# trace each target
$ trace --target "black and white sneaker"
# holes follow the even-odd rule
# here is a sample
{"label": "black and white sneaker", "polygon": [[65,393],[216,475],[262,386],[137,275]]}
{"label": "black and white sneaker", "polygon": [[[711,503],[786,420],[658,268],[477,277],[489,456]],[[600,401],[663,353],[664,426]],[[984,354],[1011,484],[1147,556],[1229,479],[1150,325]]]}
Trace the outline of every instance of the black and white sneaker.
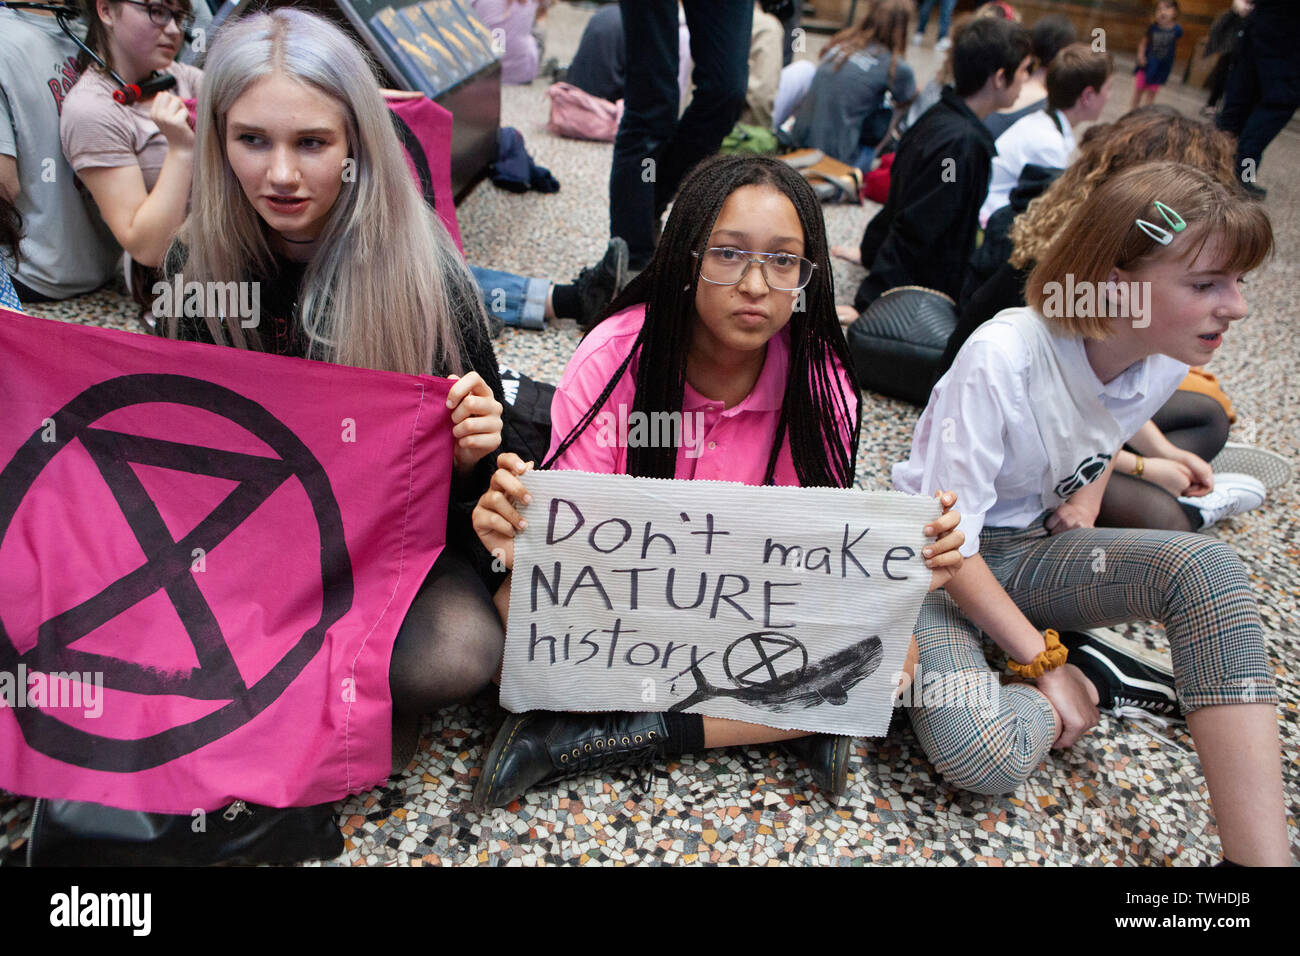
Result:
{"label": "black and white sneaker", "polygon": [[1127,716],[1135,710],[1169,719],[1183,719],[1168,659],[1138,644],[1111,631],[1069,632],[1062,631],[1059,638],[1069,651],[1068,662],[1079,668],[1099,690],[1099,709],[1117,716]]}

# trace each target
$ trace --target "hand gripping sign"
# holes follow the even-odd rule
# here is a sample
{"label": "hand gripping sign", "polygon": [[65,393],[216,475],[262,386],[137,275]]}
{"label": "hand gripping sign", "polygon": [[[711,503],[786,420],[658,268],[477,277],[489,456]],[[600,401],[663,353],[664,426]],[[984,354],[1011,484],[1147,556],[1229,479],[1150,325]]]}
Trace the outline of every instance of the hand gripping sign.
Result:
{"label": "hand gripping sign", "polygon": [[914,624],[931,578],[920,552],[927,542],[921,529],[941,513],[937,500],[897,493],[822,488],[754,487],[722,482],[646,479],[567,472],[529,473],[524,479],[532,496],[528,528],[517,536],[501,697],[508,709],[686,711],[792,729],[870,736],[884,735]]}
{"label": "hand gripping sign", "polygon": [[74,326],[0,311],[0,787],[23,794],[93,801],[129,809],[178,813],[219,807],[236,799],[277,806],[310,805],[340,798],[386,779],[391,763],[390,653],[402,617],[444,543],[452,456],[447,380],[361,370],[226,348]]}

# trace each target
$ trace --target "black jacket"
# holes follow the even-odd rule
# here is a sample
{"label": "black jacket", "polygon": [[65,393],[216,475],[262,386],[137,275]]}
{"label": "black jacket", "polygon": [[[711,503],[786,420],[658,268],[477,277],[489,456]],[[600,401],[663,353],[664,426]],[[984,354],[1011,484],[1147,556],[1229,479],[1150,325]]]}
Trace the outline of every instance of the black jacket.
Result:
{"label": "black jacket", "polygon": [[885,207],[867,225],[860,247],[863,265],[872,273],[861,283],[853,304],[861,312],[885,290],[905,285],[918,285],[941,291],[956,300],[961,290],[978,227],[978,212],[988,190],[995,144],[987,128],[950,86],[944,87],[939,100],[904,135],[890,173],[890,189]]}
{"label": "black jacket", "polygon": [[986,223],[983,242],[972,254],[969,268],[957,303],[959,315],[963,313],[977,289],[993,275],[1002,264],[1008,261],[1013,250],[1010,231],[1014,219],[1025,211],[1031,201],[1041,195],[1064,170],[1030,163],[1023,168],[1016,186],[1009,195],[1009,204],[995,211]]}

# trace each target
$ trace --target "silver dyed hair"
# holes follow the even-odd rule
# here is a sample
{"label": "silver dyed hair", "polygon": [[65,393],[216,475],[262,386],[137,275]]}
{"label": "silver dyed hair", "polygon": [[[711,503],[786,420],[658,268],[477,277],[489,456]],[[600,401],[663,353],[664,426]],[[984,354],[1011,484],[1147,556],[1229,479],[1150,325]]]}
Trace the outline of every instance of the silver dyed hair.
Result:
{"label": "silver dyed hair", "polygon": [[[230,108],[253,82],[276,72],[304,83],[339,102],[345,112],[347,141],[355,175],[346,177],[328,217],[315,255],[306,270],[298,302],[299,319],[309,341],[307,357],[346,365],[408,373],[462,374],[460,321],[485,323],[486,317],[473,279],[441,222],[423,200],[413,182],[369,61],[363,50],[328,19],[295,8],[279,8],[269,13],[254,13],[221,26],[209,49],[198,103],[192,209],[167,259],[168,276],[183,271],[186,281],[213,282],[244,281],[273,269],[267,228],[247,198],[225,155],[226,119]],[[261,348],[255,330],[210,314],[205,321],[215,341],[245,348]],[[168,333],[177,335],[177,321],[172,318]]]}

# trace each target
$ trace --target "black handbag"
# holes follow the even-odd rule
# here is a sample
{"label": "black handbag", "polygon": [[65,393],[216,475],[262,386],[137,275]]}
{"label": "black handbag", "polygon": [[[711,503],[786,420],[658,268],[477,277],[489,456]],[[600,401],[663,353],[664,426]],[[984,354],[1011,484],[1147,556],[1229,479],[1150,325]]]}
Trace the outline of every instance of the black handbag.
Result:
{"label": "black handbag", "polygon": [[499,370],[504,392],[503,429],[500,451],[514,451],[525,461],[533,459],[539,466],[545,458],[551,443],[551,425],[550,410],[556,386],[534,379],[503,365]]}
{"label": "black handbag", "polygon": [[888,290],[873,301],[848,329],[847,340],[859,381],[863,388],[923,406],[927,404],[932,386],[937,379],[946,345],[958,322],[952,299],[942,293],[917,286],[904,286]]}
{"label": "black handbag", "polygon": [[236,801],[224,809],[190,815],[177,815],[124,810],[87,802],[58,799],[36,799],[27,845],[27,866],[189,866],[283,864],[338,857],[345,847],[332,804],[279,809]]}

